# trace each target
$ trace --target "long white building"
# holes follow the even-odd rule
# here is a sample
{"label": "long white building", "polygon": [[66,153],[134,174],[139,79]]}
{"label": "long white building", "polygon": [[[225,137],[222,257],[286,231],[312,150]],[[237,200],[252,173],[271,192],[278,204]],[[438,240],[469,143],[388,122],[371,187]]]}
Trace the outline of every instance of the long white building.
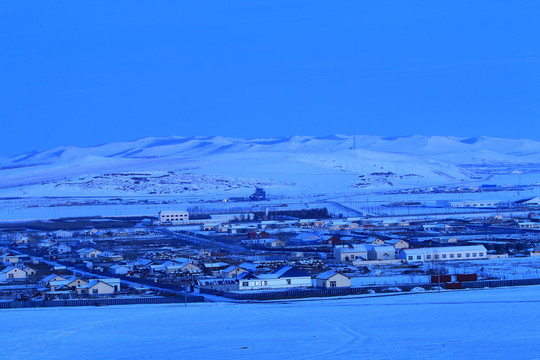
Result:
{"label": "long white building", "polygon": [[238,276],[238,286],[239,290],[256,290],[279,289],[311,287],[312,283],[311,276],[303,271],[290,266],[284,266],[269,274],[256,275],[250,272],[242,274]]}
{"label": "long white building", "polygon": [[404,260],[408,263],[442,261],[455,261],[468,260],[487,259],[487,249],[482,245],[475,245],[473,246],[438,247],[410,249],[402,249],[399,253],[399,258]]}
{"label": "long white building", "polygon": [[159,221],[162,222],[177,222],[188,221],[189,219],[189,213],[186,211],[160,211],[158,215],[159,215]]}

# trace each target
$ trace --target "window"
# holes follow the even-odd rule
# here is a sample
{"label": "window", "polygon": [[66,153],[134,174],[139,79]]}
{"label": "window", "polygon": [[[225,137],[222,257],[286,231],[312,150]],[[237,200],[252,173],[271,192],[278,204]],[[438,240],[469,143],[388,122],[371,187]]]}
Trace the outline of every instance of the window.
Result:
{"label": "window", "polygon": [[246,287],[250,284],[246,281],[244,281],[243,283],[242,281],[242,286]]}
{"label": "window", "polygon": [[426,259],[429,260],[431,259],[431,255],[426,255]]}
{"label": "window", "polygon": [[335,281],[330,281],[330,287],[333,288],[337,287],[337,282]]}
{"label": "window", "polygon": [[267,286],[267,281],[261,281],[261,285],[265,286],[266,284]]}
{"label": "window", "polygon": [[434,256],[435,259],[439,259],[439,255],[437,254],[435,255]]}
{"label": "window", "polygon": [[291,279],[286,279],[287,286],[288,285],[292,284],[291,283]]}
{"label": "window", "polygon": [[457,256],[457,258],[461,258],[462,257],[462,253],[458,253]]}
{"label": "window", "polygon": [[451,258],[454,258],[456,256],[453,254],[449,254],[450,259]]}
{"label": "window", "polygon": [[12,279],[13,277],[14,279],[14,275],[12,274],[8,274],[8,278]]}
{"label": "window", "polygon": [[466,257],[470,257],[470,253],[466,253]]}
{"label": "window", "polygon": [[445,259],[447,258],[447,254],[442,254],[442,258]]}
{"label": "window", "polygon": [[408,256],[408,260],[413,260],[413,256]]}
{"label": "window", "polygon": [[92,289],[92,293],[94,294],[98,294],[98,289]]}
{"label": "window", "polygon": [[256,280],[254,283],[254,286],[258,286],[258,282]]}
{"label": "window", "polygon": [[481,251],[479,254],[480,257],[483,257],[484,255],[483,251],[482,253]]}
{"label": "window", "polygon": [[417,260],[421,260],[421,255],[417,255]]}
{"label": "window", "polygon": [[473,258],[474,257],[477,257],[477,253],[472,253]]}

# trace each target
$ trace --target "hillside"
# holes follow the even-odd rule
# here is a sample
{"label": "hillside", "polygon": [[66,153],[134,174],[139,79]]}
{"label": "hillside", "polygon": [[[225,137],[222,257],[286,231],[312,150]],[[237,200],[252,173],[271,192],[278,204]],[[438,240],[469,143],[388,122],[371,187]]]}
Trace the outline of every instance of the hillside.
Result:
{"label": "hillside", "polygon": [[297,136],[292,137],[245,139],[218,137],[180,137],[146,138],[130,142],[113,143],[90,147],[61,146],[47,151],[27,153],[0,160],[0,196],[167,195],[226,197],[247,194],[255,186],[263,186],[276,195],[308,195],[322,193],[342,193],[350,191],[420,187],[441,185],[477,183],[490,180],[493,174],[510,174],[517,169],[524,172],[538,172],[540,168],[540,143],[528,139],[514,140],[482,137],[469,139],[435,136],[415,136],[388,138],[373,136],[355,136],[334,135],[323,137]]}

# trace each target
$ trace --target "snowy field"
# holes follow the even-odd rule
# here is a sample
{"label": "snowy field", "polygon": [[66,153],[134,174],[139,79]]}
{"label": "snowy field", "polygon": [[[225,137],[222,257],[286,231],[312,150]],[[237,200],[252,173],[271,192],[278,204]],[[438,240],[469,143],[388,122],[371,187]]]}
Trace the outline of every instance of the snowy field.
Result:
{"label": "snowy field", "polygon": [[191,304],[186,308],[181,305],[117,306],[90,308],[66,308],[1,310],[0,315],[3,330],[1,359],[97,359],[356,359],[540,359],[540,287],[514,288],[417,294],[393,296],[239,304],[231,303]]}

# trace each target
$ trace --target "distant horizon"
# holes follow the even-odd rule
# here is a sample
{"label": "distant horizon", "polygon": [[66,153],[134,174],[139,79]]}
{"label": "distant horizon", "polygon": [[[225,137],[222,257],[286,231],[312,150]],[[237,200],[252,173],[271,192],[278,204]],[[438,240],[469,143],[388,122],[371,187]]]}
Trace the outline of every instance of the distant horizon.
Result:
{"label": "distant horizon", "polygon": [[64,147],[81,148],[93,148],[103,146],[110,144],[123,143],[135,143],[147,139],[156,138],[154,139],[169,138],[223,138],[243,140],[268,139],[278,139],[298,137],[309,137],[324,140],[325,137],[337,136],[354,137],[352,136],[363,137],[372,137],[390,141],[404,138],[421,137],[430,138],[434,137],[447,138],[454,138],[462,140],[484,138],[517,141],[529,141],[540,142],[540,141],[526,137],[516,138],[480,135],[476,136],[465,136],[443,135],[438,134],[428,135],[417,134],[389,136],[385,135],[378,135],[358,133],[354,134],[344,134],[336,133],[334,134],[314,135],[302,134],[275,136],[262,136],[244,137],[236,136],[214,135],[175,135],[153,136],[145,136],[130,140],[121,140],[84,145],[64,144],[58,144],[47,148],[30,150],[23,152],[6,155],[0,155],[0,157],[6,158],[10,158],[23,155],[48,151],[58,148]]}

